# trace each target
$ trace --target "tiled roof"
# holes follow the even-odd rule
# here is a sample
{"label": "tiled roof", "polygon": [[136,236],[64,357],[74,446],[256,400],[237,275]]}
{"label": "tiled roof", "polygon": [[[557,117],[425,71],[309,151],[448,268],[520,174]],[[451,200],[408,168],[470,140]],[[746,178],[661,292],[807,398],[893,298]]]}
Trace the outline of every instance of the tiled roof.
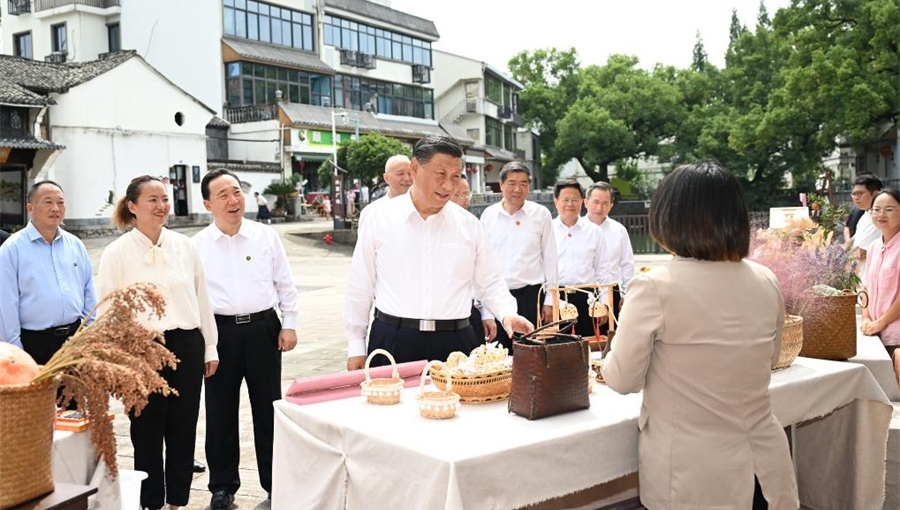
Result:
{"label": "tiled roof", "polygon": [[60,63],[51,63],[6,55],[0,55],[0,81],[13,84],[34,92],[64,92],[72,87],[88,81],[116,67],[136,55],[136,51],[124,51],[114,53],[103,59],[85,62]]}
{"label": "tiled roof", "polygon": [[[409,138],[419,138],[429,135],[447,135],[435,121],[427,121],[401,120],[362,111],[347,112],[349,119],[358,116],[360,133],[377,132],[387,135]],[[285,103],[280,106],[293,124],[301,126],[331,128],[332,124],[331,114],[335,111],[331,108],[311,105],[292,103]],[[338,130],[344,132],[355,130],[355,125],[351,122],[344,124],[340,119],[336,119]]]}
{"label": "tiled roof", "polygon": [[34,93],[12,82],[8,81],[8,77],[0,75],[0,104],[4,105],[27,106],[34,106],[36,107],[50,105],[56,103],[51,98]]}
{"label": "tiled roof", "polygon": [[465,129],[458,125],[452,123],[440,122],[439,126],[462,145],[471,147],[475,145],[477,141],[469,137]]}
{"label": "tiled roof", "polygon": [[495,160],[507,162],[517,160],[516,156],[513,152],[500,148],[486,146],[484,150],[488,157]]}
{"label": "tiled roof", "polygon": [[207,123],[206,127],[219,128],[227,128],[232,125],[227,121],[218,116],[213,116],[211,120]]}
{"label": "tiled roof", "polygon": [[251,60],[278,64],[309,71],[320,72],[333,75],[336,71],[319,59],[317,55],[304,51],[281,46],[231,38],[223,38],[222,42],[242,57]]}
{"label": "tiled roof", "polygon": [[438,39],[440,36],[433,21],[428,20],[415,16],[372,2],[364,0],[325,0],[326,8],[331,7],[353,13],[363,17],[373,19],[428,35]]}
{"label": "tiled roof", "polygon": [[8,138],[0,138],[0,147],[18,149],[47,149],[58,150],[65,149],[65,146],[61,145],[29,135],[24,137]]}

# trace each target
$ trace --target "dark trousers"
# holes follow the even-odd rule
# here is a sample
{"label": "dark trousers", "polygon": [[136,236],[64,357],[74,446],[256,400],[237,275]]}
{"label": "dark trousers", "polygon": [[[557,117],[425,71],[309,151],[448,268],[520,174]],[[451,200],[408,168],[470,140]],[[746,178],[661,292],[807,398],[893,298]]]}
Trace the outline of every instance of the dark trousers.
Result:
{"label": "dark trousers", "polygon": [[560,309],[564,306],[565,301],[574,305],[578,311],[578,317],[574,329],[574,333],[585,338],[595,335],[593,324],[593,319],[589,315],[588,305],[587,301],[588,295],[580,292],[574,292],[565,295],[564,300],[560,302]]}
{"label": "dark trousers", "polygon": [[[134,468],[148,473],[148,478],[142,482],[140,499],[142,507],[159,508],[166,504],[184,506],[188,503],[192,476],[194,449],[204,368],[205,341],[198,329],[190,330],[171,330],[165,332],[165,345],[179,360],[176,371],[166,367],[159,373],[178,394],[165,397],[155,393],[150,395],[148,404],[138,416],[130,415],[131,424],[130,433],[134,451]],[[163,453],[165,444],[165,462]]]}
{"label": "dark trousers", "polygon": [[[538,303],[538,297],[541,291],[541,285],[530,285],[518,289],[510,290],[510,292],[517,302],[517,313],[525,318],[535,325],[537,325]],[[502,316],[497,319],[497,340],[512,353],[512,341],[505,331],[502,324]]]}
{"label": "dark trousers", "polygon": [[[621,311],[621,294],[619,286],[616,284],[613,288],[613,303],[612,308],[615,312],[615,316],[618,320],[619,315]],[[605,324],[601,325],[600,330],[602,335],[608,335],[609,327],[609,321]],[[618,327],[618,324],[615,326]]]}
{"label": "dark trousers", "polygon": [[[52,332],[23,330],[20,331],[20,339],[24,349],[35,361],[39,365],[46,365],[50,358],[55,354],[77,329],[81,322],[80,319],[67,326],[69,334],[56,335]],[[76,404],[75,400],[71,400],[63,406],[67,409],[72,410],[76,409]],[[59,402],[64,386],[60,386],[57,391],[57,401]]]}
{"label": "dark trousers", "polygon": [[471,309],[470,322],[476,340],[479,344],[485,341],[485,331],[480,310],[473,304]]}
{"label": "dark trousers", "polygon": [[[393,355],[397,363],[422,360],[435,360],[446,361],[449,354],[455,351],[460,351],[468,354],[481,343],[476,340],[473,330],[470,326],[454,331],[445,331],[423,332],[413,329],[392,326],[376,318],[372,325],[369,337],[368,348],[369,353],[380,348],[388,351]],[[377,356],[371,360],[371,366],[380,366],[390,364],[385,356]]]}
{"label": "dark trousers", "polygon": [[274,426],[274,415],[273,402],[281,398],[281,352],[278,348],[278,337],[282,324],[273,310],[266,318],[245,324],[229,324],[217,322],[219,336],[218,343],[219,365],[215,374],[206,380],[206,437],[205,448],[210,477],[208,487],[211,492],[222,490],[234,494],[241,485],[239,473],[240,452],[239,433],[239,406],[242,381],[246,379],[251,407],[256,458],[260,484],[265,491],[272,492],[272,461]]}
{"label": "dark trousers", "polygon": [[764,497],[757,477],[754,475],[754,493],[752,506],[752,510],[768,510],[768,503]]}

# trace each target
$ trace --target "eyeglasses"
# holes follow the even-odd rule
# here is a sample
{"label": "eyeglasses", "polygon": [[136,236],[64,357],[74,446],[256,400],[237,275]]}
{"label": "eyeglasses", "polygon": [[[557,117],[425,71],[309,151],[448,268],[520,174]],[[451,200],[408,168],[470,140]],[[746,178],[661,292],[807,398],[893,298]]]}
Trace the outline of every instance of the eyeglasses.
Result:
{"label": "eyeglasses", "polygon": [[461,199],[471,199],[473,195],[472,193],[458,193],[460,194],[456,194],[455,197]]}
{"label": "eyeglasses", "polygon": [[570,198],[567,198],[563,199],[559,199],[559,202],[565,205],[569,205],[576,204],[580,203],[583,200],[579,199]]}
{"label": "eyeglasses", "polygon": [[858,198],[864,195],[869,192],[857,191],[855,191],[850,193],[850,195],[855,198]]}
{"label": "eyeglasses", "polygon": [[894,207],[887,207],[883,208],[877,207],[872,207],[871,211],[873,215],[880,215],[882,214],[887,215],[891,215],[893,214],[898,210]]}

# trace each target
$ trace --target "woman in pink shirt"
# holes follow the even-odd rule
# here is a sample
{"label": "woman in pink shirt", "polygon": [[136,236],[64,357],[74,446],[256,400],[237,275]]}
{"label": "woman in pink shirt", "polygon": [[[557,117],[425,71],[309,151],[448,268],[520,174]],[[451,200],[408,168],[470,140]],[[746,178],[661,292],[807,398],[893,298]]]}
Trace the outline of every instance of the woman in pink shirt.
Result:
{"label": "woman in pink shirt", "polygon": [[900,347],[900,288],[900,235],[900,194],[897,190],[885,189],[876,196],[871,210],[873,222],[881,233],[881,238],[875,241],[868,253],[868,269],[866,273],[865,285],[869,298],[869,306],[862,310],[862,323],[860,327],[861,332],[867,335],[878,335],[892,357],[894,350]]}

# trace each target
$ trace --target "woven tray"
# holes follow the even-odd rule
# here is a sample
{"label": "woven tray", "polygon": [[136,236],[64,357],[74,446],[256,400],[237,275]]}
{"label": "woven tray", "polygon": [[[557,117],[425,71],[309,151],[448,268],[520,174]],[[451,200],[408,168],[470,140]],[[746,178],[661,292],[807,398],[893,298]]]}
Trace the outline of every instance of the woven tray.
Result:
{"label": "woven tray", "polygon": [[459,406],[460,396],[451,389],[452,384],[452,378],[447,390],[427,392],[424,390],[426,376],[431,373],[433,382],[434,375],[445,372],[447,368],[441,361],[431,361],[424,369],[420,378],[419,392],[416,398],[419,403],[419,411],[421,416],[430,419],[446,419],[454,417]]}
{"label": "woven tray", "polygon": [[27,384],[0,386],[0,510],[10,508],[53,491],[52,456],[53,431],[56,412],[55,402],[57,382],[52,379],[36,385]]}
{"label": "woven tray", "polygon": [[[392,405],[400,402],[400,397],[404,384],[404,380],[400,378],[396,362],[392,355],[388,351],[381,349],[376,349],[367,357],[365,365],[365,374],[366,380],[360,384],[362,395],[366,397],[368,403],[379,405]],[[379,354],[385,355],[391,363],[392,369],[392,377],[371,379],[369,371],[372,358]]]}
{"label": "woven tray", "polygon": [[800,353],[803,345],[803,324],[804,320],[802,317],[793,315],[786,315],[782,338],[781,347],[778,360],[771,370],[780,370],[790,366]]}
{"label": "woven tray", "polygon": [[[482,403],[503,400],[508,398],[511,390],[512,378],[512,369],[508,368],[500,371],[480,374],[452,375],[452,390],[460,396],[460,401],[466,403]],[[448,390],[446,372],[434,372],[431,376],[433,384],[441,390]]]}

